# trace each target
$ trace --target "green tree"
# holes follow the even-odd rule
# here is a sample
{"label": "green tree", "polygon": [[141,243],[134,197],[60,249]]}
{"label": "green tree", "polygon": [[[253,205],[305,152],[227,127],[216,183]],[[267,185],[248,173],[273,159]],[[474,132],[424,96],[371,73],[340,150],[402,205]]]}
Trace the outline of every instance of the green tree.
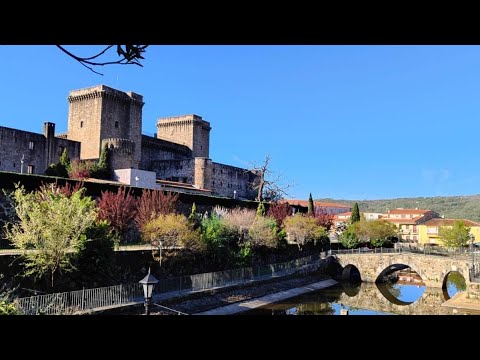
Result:
{"label": "green tree", "polygon": [[297,244],[300,251],[307,242],[313,241],[315,242],[322,239],[322,237],[326,236],[326,232],[324,228],[318,225],[317,224],[315,218],[302,215],[304,214],[297,213],[297,215],[286,218],[284,222],[285,230],[288,237],[288,241]]}
{"label": "green tree", "polygon": [[257,248],[263,246],[273,248],[277,247],[278,238],[277,235],[277,227],[275,219],[270,217],[257,217],[254,222],[252,226],[248,229],[248,237],[252,248]]}
{"label": "green tree", "polygon": [[387,222],[383,220],[372,220],[370,221],[362,220],[353,224],[355,228],[355,232],[361,241],[369,241],[372,246],[376,247],[380,247],[384,245],[388,240],[390,238],[394,237],[398,232],[396,226],[391,223]]}
{"label": "green tree", "polygon": [[59,160],[59,163],[65,167],[66,170],[70,164],[70,159],[69,157],[67,148],[64,148],[64,149]]}
{"label": "green tree", "polygon": [[266,211],[265,208],[263,201],[260,201],[257,208],[256,216],[261,217],[265,216]]}
{"label": "green tree", "polygon": [[455,220],[451,226],[439,226],[439,236],[444,245],[448,248],[457,248],[462,247],[467,245],[469,240],[470,228],[465,225],[464,221],[460,220]]}
{"label": "green tree", "polygon": [[90,171],[90,176],[94,178],[107,180],[111,178],[110,161],[110,152],[108,148],[108,144],[105,143],[100,155],[98,162],[92,164],[92,167]]}
{"label": "green tree", "polygon": [[71,262],[73,256],[79,249],[83,234],[94,222],[97,215],[95,207],[95,201],[88,197],[83,197],[85,189],[76,190],[69,196],[61,192],[51,184],[47,186],[43,186],[38,190],[27,194],[24,188],[17,185],[13,195],[15,202],[15,208],[18,221],[6,227],[6,237],[17,247],[22,250],[22,255],[25,259],[28,274],[32,274],[40,277],[50,273],[51,284],[53,288],[54,282],[54,277],[57,271],[70,270],[72,266]]}
{"label": "green tree", "polygon": [[360,214],[359,207],[357,202],[355,202],[353,206],[351,218],[351,223],[359,222],[360,220]]}
{"label": "green tree", "polygon": [[308,207],[307,214],[309,216],[314,216],[315,214],[314,203],[311,192],[309,195],[308,203]]}
{"label": "green tree", "polygon": [[339,240],[342,245],[346,248],[354,248],[359,244],[359,240],[356,234],[355,229],[355,225],[351,224],[347,226],[347,227],[339,236]]}

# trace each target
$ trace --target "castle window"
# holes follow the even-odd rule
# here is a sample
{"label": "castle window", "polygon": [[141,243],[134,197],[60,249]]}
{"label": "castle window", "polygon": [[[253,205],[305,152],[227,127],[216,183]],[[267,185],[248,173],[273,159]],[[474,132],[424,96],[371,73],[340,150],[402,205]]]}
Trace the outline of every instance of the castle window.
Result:
{"label": "castle window", "polygon": [[16,165],[15,162],[13,162],[13,166],[15,169]]}
{"label": "castle window", "polygon": [[220,186],[222,187],[223,186],[223,182],[220,182]]}
{"label": "castle window", "polygon": [[83,128],[83,121],[81,121],[80,124],[80,128]]}
{"label": "castle window", "polygon": [[201,144],[200,149],[201,150],[203,150],[203,146]]}
{"label": "castle window", "polygon": [[59,148],[60,150],[59,155],[60,157],[63,153],[65,147],[64,146],[60,146]]}
{"label": "castle window", "polygon": [[117,121],[115,121],[115,128],[118,128],[119,126],[119,122]]}
{"label": "castle window", "polygon": [[27,168],[27,173],[29,174],[33,174],[34,172],[34,166],[32,165],[28,165]]}
{"label": "castle window", "polygon": [[29,150],[34,150],[34,143],[35,142],[31,141],[29,143]]}
{"label": "castle window", "polygon": [[[212,181],[212,185],[214,188],[215,184],[215,181]],[[0,163],[1,165],[1,161]]]}

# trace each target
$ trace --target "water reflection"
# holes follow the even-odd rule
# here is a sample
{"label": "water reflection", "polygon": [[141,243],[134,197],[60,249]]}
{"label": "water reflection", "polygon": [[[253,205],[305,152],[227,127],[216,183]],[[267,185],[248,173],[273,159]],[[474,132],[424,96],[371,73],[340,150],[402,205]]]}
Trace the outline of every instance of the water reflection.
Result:
{"label": "water reflection", "polygon": [[465,291],[466,289],[466,283],[465,279],[462,274],[461,274],[457,271],[451,271],[447,276],[445,282],[446,282],[444,286],[446,294],[445,295],[447,299],[448,299],[452,298],[455,294],[461,291]]}
{"label": "water reflection", "polygon": [[415,285],[394,284],[388,283],[383,284],[363,283],[357,285],[347,283],[335,285],[329,288],[306,294],[250,311],[244,314],[256,315],[339,315],[342,309],[347,310],[349,315],[385,315],[389,314],[408,315],[434,315],[472,313],[461,310],[443,307],[441,305],[446,299],[441,289]]}

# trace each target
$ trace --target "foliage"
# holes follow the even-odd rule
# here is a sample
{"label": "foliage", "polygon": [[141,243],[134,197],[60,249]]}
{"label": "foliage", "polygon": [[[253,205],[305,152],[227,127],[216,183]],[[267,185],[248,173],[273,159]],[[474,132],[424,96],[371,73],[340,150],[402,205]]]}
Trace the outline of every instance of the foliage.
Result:
{"label": "foliage", "polygon": [[284,221],[285,230],[288,235],[288,240],[296,244],[301,252],[303,246],[309,241],[315,241],[321,238],[326,235],[325,229],[317,224],[314,218],[303,215],[304,214],[297,213],[295,216],[289,217]]}
{"label": "foliage", "polygon": [[359,207],[357,202],[355,202],[353,206],[351,217],[351,223],[359,222],[360,220],[360,214]]}
{"label": "foliage", "polygon": [[184,215],[174,214],[160,214],[158,217],[146,223],[142,230],[142,238],[157,247],[160,245],[160,240],[162,243],[162,247],[183,247],[193,251],[202,251],[205,249],[205,245],[201,240],[200,231],[193,230],[187,219]]}
{"label": "foliage", "polygon": [[236,236],[238,243],[241,243],[245,241],[249,230],[253,224],[257,215],[253,210],[238,207],[231,210],[225,215],[223,219],[225,226],[230,232]]}
{"label": "foliage", "polygon": [[265,207],[263,201],[260,201],[257,208],[256,215],[257,217],[261,217],[265,216]]}
{"label": "foliage", "polygon": [[90,177],[90,173],[92,169],[93,163],[94,162],[88,161],[83,161],[79,159],[74,159],[70,164],[67,169],[69,178],[76,179],[86,179]]}
{"label": "foliage", "polygon": [[271,204],[270,205],[266,215],[269,217],[273,217],[276,221],[278,229],[282,226],[283,222],[286,217],[291,215],[291,210],[288,204],[289,203],[281,203],[275,202]]}
{"label": "foliage", "polygon": [[455,220],[452,226],[439,226],[439,236],[444,245],[449,248],[457,248],[468,245],[469,240],[470,228],[466,226],[462,220]]}
{"label": "foliage", "polygon": [[64,148],[58,163],[56,164],[50,164],[46,170],[45,173],[46,176],[53,176],[67,178],[69,177],[67,168],[68,169],[70,165],[70,159],[69,157],[67,148]]}
{"label": "foliage", "polygon": [[465,279],[462,274],[457,271],[453,271],[448,274],[447,278],[447,282],[453,284],[457,291],[465,291],[466,289],[466,283]]}
{"label": "foliage", "polygon": [[67,148],[64,148],[64,149],[59,160],[60,165],[64,166],[65,168],[65,169],[69,167],[71,160],[70,162],[70,157],[69,157]]}
{"label": "foliage", "polygon": [[359,240],[356,234],[355,230],[355,226],[353,224],[349,225],[348,225],[346,229],[339,235],[339,240],[342,245],[346,248],[351,249],[349,248],[354,248],[359,245]]}
{"label": "foliage", "polygon": [[168,214],[175,213],[178,205],[178,194],[172,193],[166,193],[162,191],[156,190],[143,189],[142,194],[138,202],[137,215],[136,213],[135,221],[139,230],[141,231],[144,225],[151,220],[161,214]]}
{"label": "foliage", "polygon": [[312,195],[310,192],[308,202],[308,206],[307,215],[310,216],[314,216],[315,214],[314,202],[313,201]]}
{"label": "foliage", "polygon": [[267,217],[257,217],[252,225],[248,231],[248,235],[249,241],[252,247],[255,248],[263,246],[273,248],[277,247],[277,228],[275,219]]}
{"label": "foliage", "polygon": [[214,213],[209,217],[204,217],[201,224],[202,234],[202,238],[208,247],[212,249],[216,248],[221,245],[224,239],[227,232],[226,227],[220,217]]}
{"label": "foliage", "polygon": [[224,217],[228,214],[229,210],[228,208],[217,205],[213,208],[212,213],[219,217]]}
{"label": "foliage", "polygon": [[111,176],[110,163],[110,151],[108,148],[108,144],[104,144],[98,162],[94,162],[91,166],[90,171],[90,177],[100,179],[104,179],[108,180]]}
{"label": "foliage", "polygon": [[113,274],[114,247],[115,237],[108,222],[104,220],[93,224],[86,230],[78,247],[78,252],[74,258],[73,264],[80,282],[89,286],[100,286],[104,284],[109,284]]}
{"label": "foliage", "polygon": [[200,228],[201,224],[201,214],[197,213],[196,205],[194,202],[192,205],[191,212],[188,218],[188,220],[193,229],[197,229]]}
{"label": "foliage", "polygon": [[119,187],[116,194],[109,191],[103,191],[100,199],[98,203],[98,220],[107,220],[115,231],[117,236],[121,239],[129,228],[136,216],[138,200],[132,196],[129,190],[125,191],[125,187]]}
{"label": "foliage", "polygon": [[0,298],[0,315],[16,315],[17,313],[17,311],[14,305],[6,299],[1,297]]}
{"label": "foliage", "polygon": [[380,220],[372,220],[370,221],[362,220],[353,224],[356,234],[360,240],[365,241],[369,241],[372,246],[376,247],[380,247],[384,245],[390,238],[395,237],[398,232],[396,226],[391,223],[387,222],[383,220],[379,219]]}
{"label": "foliage", "polygon": [[334,219],[335,215],[332,213],[328,213],[326,209],[324,207],[320,207],[315,209],[315,219],[318,225],[323,227],[327,230],[329,230],[333,227],[334,223]]}
{"label": "foliage", "polygon": [[42,276],[49,272],[51,276],[51,285],[54,285],[54,276],[57,271],[67,270],[71,268],[71,252],[76,252],[86,229],[92,225],[97,215],[94,201],[89,197],[83,197],[84,189],[78,190],[67,196],[53,186],[43,186],[38,191],[27,193],[23,187],[17,187],[14,193],[16,215],[20,221],[14,223],[6,230],[6,237],[17,247],[22,250],[26,262],[27,274],[34,274],[38,276]]}

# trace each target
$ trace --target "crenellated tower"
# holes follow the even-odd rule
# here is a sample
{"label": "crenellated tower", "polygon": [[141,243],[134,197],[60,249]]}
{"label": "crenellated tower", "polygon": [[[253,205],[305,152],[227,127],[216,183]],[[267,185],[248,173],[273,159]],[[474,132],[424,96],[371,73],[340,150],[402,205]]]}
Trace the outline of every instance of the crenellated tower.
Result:
{"label": "crenellated tower", "polygon": [[98,159],[105,139],[116,152],[122,153],[126,151],[128,154],[122,166],[138,168],[141,158],[141,139],[143,97],[137,93],[120,91],[104,85],[99,85],[93,87],[71,91],[68,97],[69,104],[68,127],[67,138],[81,142],[81,159]]}
{"label": "crenellated tower", "polygon": [[159,118],[157,121],[157,138],[171,142],[187,146],[192,152],[193,157],[209,158],[209,136],[211,128],[208,121],[203,120],[201,116],[192,114],[180,116]]}

